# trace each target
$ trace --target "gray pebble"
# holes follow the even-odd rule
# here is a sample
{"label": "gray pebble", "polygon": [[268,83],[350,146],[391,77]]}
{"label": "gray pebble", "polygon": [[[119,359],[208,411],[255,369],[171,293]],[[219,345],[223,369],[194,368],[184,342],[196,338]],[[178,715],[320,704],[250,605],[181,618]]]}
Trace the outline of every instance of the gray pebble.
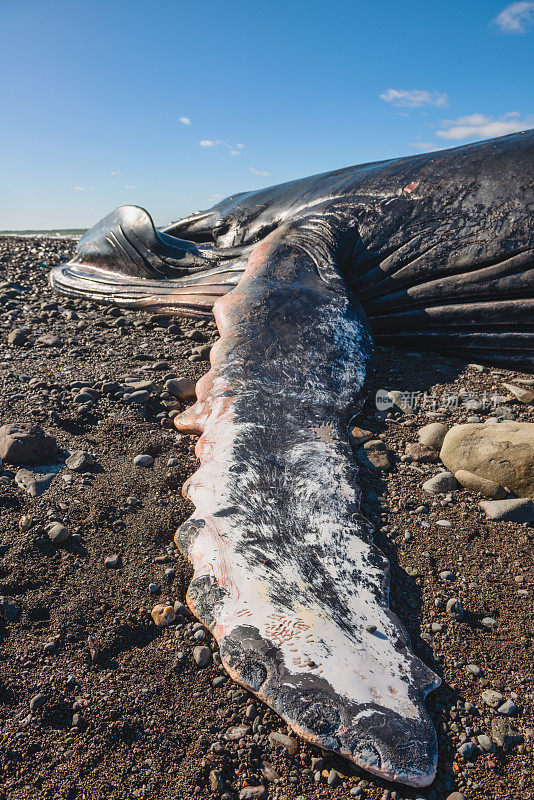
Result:
{"label": "gray pebble", "polygon": [[151,467],[154,463],[154,459],[151,455],[147,454],[141,454],[136,456],[133,460],[134,466],[146,467]]}
{"label": "gray pebble", "polygon": [[80,450],[72,453],[66,460],[66,466],[73,471],[81,472],[93,466],[95,462],[92,455],[85,451]]}
{"label": "gray pebble", "polygon": [[422,487],[425,492],[436,495],[439,494],[445,494],[458,488],[458,484],[453,474],[450,472],[445,471],[438,474],[423,483]]}
{"label": "gray pebble", "polygon": [[476,745],[472,742],[469,741],[462,744],[458,749],[459,754],[467,760],[471,759],[475,753],[476,749]]}
{"label": "gray pebble", "polygon": [[446,610],[447,614],[457,620],[461,620],[463,616],[463,608],[461,602],[458,598],[450,598],[447,602],[446,606]]}
{"label": "gray pebble", "polygon": [[508,716],[512,715],[516,712],[517,708],[516,704],[512,700],[508,699],[501,705],[497,709],[498,713]]}
{"label": "gray pebble", "polygon": [[210,663],[212,655],[209,647],[200,645],[193,648],[193,658],[198,667],[203,667]]}
{"label": "gray pebble", "polygon": [[534,522],[534,502],[528,498],[520,498],[516,499],[492,500],[481,501],[479,504],[480,508],[485,512],[487,517],[496,521],[506,521],[518,523],[518,524]]}
{"label": "gray pebble", "polygon": [[481,693],[481,697],[484,703],[488,706],[492,708],[497,708],[502,704],[505,699],[503,695],[499,692],[490,689],[486,689]]}
{"label": "gray pebble", "polygon": [[150,396],[149,392],[145,390],[140,390],[124,396],[124,401],[130,404],[142,405],[147,402]]}
{"label": "gray pebble", "polygon": [[477,740],[481,748],[485,752],[490,752],[493,748],[493,744],[489,736],[484,734],[480,734],[482,735],[477,736]]}
{"label": "gray pebble", "polygon": [[55,523],[46,532],[49,539],[55,544],[60,544],[64,542],[69,538],[70,534],[69,530],[64,526],[60,523]]}
{"label": "gray pebble", "polygon": [[43,707],[45,704],[47,699],[45,695],[40,693],[32,697],[29,704],[31,710],[33,711]]}
{"label": "gray pebble", "polygon": [[482,672],[481,668],[477,665],[475,664],[467,664],[466,668],[468,672],[469,672],[476,677],[480,676]]}

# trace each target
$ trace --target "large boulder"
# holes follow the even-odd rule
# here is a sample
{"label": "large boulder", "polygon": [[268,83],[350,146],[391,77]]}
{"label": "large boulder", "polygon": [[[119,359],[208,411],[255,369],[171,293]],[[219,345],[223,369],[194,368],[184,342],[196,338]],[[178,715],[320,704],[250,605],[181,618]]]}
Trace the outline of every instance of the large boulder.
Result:
{"label": "large boulder", "polygon": [[460,470],[465,470],[502,486],[512,489],[518,496],[534,498],[534,423],[516,422],[509,421],[496,424],[468,424],[455,426],[446,434],[440,453],[441,460],[451,472],[456,473]]}
{"label": "large boulder", "polygon": [[57,452],[57,443],[54,437],[46,434],[40,426],[24,423],[13,423],[0,427],[0,458],[8,464],[42,464],[54,458]]}

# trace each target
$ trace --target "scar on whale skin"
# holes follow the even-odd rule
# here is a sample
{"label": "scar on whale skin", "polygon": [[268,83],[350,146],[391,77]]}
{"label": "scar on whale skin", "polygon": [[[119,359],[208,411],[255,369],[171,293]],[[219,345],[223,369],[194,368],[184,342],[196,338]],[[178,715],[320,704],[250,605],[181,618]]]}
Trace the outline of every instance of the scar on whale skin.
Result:
{"label": "scar on whale skin", "polygon": [[[378,776],[416,786],[428,785],[436,775],[437,737],[422,700],[440,681],[410,650],[407,633],[388,607],[388,563],[370,541],[368,525],[359,516],[360,493],[354,481],[357,470],[346,435],[347,422],[361,398],[372,345],[362,312],[349,294],[333,263],[316,264],[298,245],[298,233],[273,233],[255,249],[238,287],[214,304],[214,313],[221,337],[211,350],[211,370],[197,384],[197,402],[174,420],[179,431],[202,433],[195,448],[202,467],[186,482],[183,494],[197,506],[194,514],[176,533],[175,542],[193,565],[194,573],[187,597],[188,606],[210,628],[220,645],[222,661],[229,674],[273,708],[298,735],[321,747],[335,751]],[[375,635],[365,628],[375,624]]]}

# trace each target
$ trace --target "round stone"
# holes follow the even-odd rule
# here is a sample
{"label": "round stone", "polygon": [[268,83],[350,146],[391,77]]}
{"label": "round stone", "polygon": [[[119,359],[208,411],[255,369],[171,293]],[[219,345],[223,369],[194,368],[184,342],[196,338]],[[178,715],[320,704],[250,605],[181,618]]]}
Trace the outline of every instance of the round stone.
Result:
{"label": "round stone", "polygon": [[154,463],[154,459],[151,455],[147,454],[141,454],[136,456],[133,460],[134,466],[145,467],[151,467]]}

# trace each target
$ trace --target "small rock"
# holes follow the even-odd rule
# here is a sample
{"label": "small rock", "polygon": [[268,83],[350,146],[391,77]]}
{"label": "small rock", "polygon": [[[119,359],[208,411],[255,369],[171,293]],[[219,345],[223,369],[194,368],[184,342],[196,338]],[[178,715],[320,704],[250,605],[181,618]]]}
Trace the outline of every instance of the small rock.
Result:
{"label": "small rock", "polygon": [[534,522],[534,502],[527,498],[519,498],[517,499],[509,499],[499,500],[481,501],[479,505],[486,514],[488,518],[498,521],[508,521],[520,524]]}
{"label": "small rock", "polygon": [[501,486],[493,481],[484,478],[466,470],[459,470],[455,473],[455,477],[459,484],[469,491],[494,500],[502,499],[506,497],[506,490]]}
{"label": "small rock", "polygon": [[37,474],[30,470],[22,468],[17,471],[15,475],[15,483],[32,497],[36,497],[47,489],[56,475],[56,473]]}
{"label": "small rock", "polygon": [[447,800],[466,800],[465,796],[459,792],[455,791],[454,792],[448,795],[446,799]]}
{"label": "small rock", "polygon": [[154,622],[157,627],[163,627],[173,622],[176,616],[173,606],[161,604],[157,604],[151,611],[151,615]]}
{"label": "small rock", "polygon": [[121,558],[120,554],[113,554],[106,557],[104,561],[105,566],[109,568],[116,568],[120,566]]}
{"label": "small rock", "polygon": [[195,389],[195,385],[189,378],[183,377],[181,378],[171,379],[166,382],[165,387],[168,392],[179,400],[191,400],[196,398]]}
{"label": "small rock", "polygon": [[150,393],[145,390],[136,391],[124,396],[124,401],[132,405],[144,405],[148,401],[150,397]]}
{"label": "small rock", "polygon": [[363,445],[363,449],[358,452],[358,459],[363,465],[368,467],[370,465],[375,468],[381,470],[389,470],[390,466],[390,463],[387,451],[384,442],[378,439],[374,439],[367,442]]}
{"label": "small rock", "polygon": [[81,714],[77,713],[75,713],[72,718],[72,726],[81,729],[85,728],[87,724],[86,721]]}
{"label": "small rock", "polygon": [[503,387],[509,392],[520,402],[524,404],[530,405],[534,405],[534,391],[530,389],[517,386],[507,383],[502,383]]}
{"label": "small rock", "polygon": [[53,459],[57,451],[57,445],[55,437],[46,434],[40,426],[27,423],[12,423],[0,427],[0,458],[7,463],[14,464],[41,464]]}
{"label": "small rock", "polygon": [[136,456],[133,460],[134,466],[145,467],[151,467],[154,463],[154,459],[151,455],[147,454],[141,454]]}
{"label": "small rock", "polygon": [[355,426],[351,432],[353,444],[357,449],[367,442],[372,440],[376,436],[372,432]]}
{"label": "small rock", "polygon": [[60,544],[65,542],[70,536],[70,532],[63,524],[59,523],[55,523],[46,531],[47,535],[51,542],[55,544]]}
{"label": "small rock", "polygon": [[31,710],[33,711],[43,707],[45,704],[47,699],[45,695],[40,693],[32,697],[29,704]]}
{"label": "small rock", "polygon": [[512,700],[508,699],[501,705],[497,709],[498,713],[506,716],[510,716],[514,715],[517,710],[517,706]]}
{"label": "small rock", "polygon": [[158,594],[160,591],[160,586],[154,583],[150,583],[148,587],[149,592],[152,594]]}
{"label": "small rock", "polygon": [[16,328],[9,332],[7,339],[8,346],[22,346],[27,342],[28,338],[31,333],[31,329],[22,327],[24,328]]}
{"label": "small rock", "polygon": [[439,572],[439,577],[443,580],[445,580],[451,582],[455,580],[455,574],[450,571],[446,570]]}
{"label": "small rock", "polygon": [[485,617],[481,619],[481,624],[485,627],[489,629],[493,628],[496,624],[496,620],[490,617]]}
{"label": "small rock", "polygon": [[435,495],[440,494],[445,494],[458,488],[457,482],[454,476],[451,472],[441,472],[423,483],[422,487],[425,492]]}
{"label": "small rock", "polygon": [[339,777],[338,773],[333,769],[331,769],[328,774],[327,779],[327,785],[330,786],[334,786],[337,784]]}
{"label": "small rock", "polygon": [[67,467],[71,470],[77,472],[82,472],[94,466],[95,462],[93,456],[88,452],[80,450],[72,453],[65,462]]}
{"label": "small rock", "polygon": [[280,776],[269,762],[263,762],[261,772],[263,777],[270,782],[273,783],[279,780]]}
{"label": "small rock", "polygon": [[427,445],[419,442],[417,443],[409,443],[406,447],[405,452],[413,461],[423,463],[434,463],[438,461],[439,457],[438,451]]}
{"label": "small rock", "polygon": [[211,770],[209,774],[209,779],[210,789],[212,793],[216,793],[220,794],[224,789],[224,782],[222,778],[221,773],[217,770]]}
{"label": "small rock", "polygon": [[274,731],[269,734],[269,740],[272,745],[282,747],[291,755],[295,755],[298,750],[298,741],[293,737],[288,736],[276,731]]}
{"label": "small rock", "polygon": [[36,339],[36,344],[40,346],[47,347],[60,347],[62,344],[62,340],[57,336],[51,333],[47,333],[40,336]]}
{"label": "small rock", "polygon": [[268,794],[267,789],[263,786],[247,786],[240,790],[239,796],[239,800],[267,800]]}
{"label": "small rock", "polygon": [[501,705],[505,699],[502,694],[494,690],[486,689],[481,693],[481,697],[484,703],[488,706],[495,709]]}
{"label": "small rock", "polygon": [[246,725],[239,725],[228,728],[223,737],[228,741],[233,742],[238,741],[246,735],[251,732],[251,727]]}
{"label": "small rock", "polygon": [[461,602],[458,598],[450,598],[447,602],[446,606],[446,610],[447,614],[457,620],[461,620],[463,616],[463,608]]}
{"label": "small rock", "polygon": [[482,734],[477,736],[477,740],[481,749],[485,752],[490,752],[493,748],[493,744],[490,738],[486,734]]}
{"label": "small rock", "polygon": [[418,439],[420,443],[429,447],[439,452],[448,429],[446,425],[439,422],[424,425],[419,431]]}
{"label": "small rock", "polygon": [[472,759],[475,754],[476,746],[473,742],[467,741],[461,745],[458,749],[459,754],[464,758],[468,760]]}
{"label": "small rock", "polygon": [[506,750],[510,749],[512,746],[521,740],[521,736],[515,727],[513,727],[509,720],[502,717],[494,717],[491,724],[491,737],[497,745],[502,747]]}
{"label": "small rock", "polygon": [[206,646],[197,646],[193,648],[193,658],[198,667],[202,668],[206,666],[210,663],[212,656],[210,648]]}
{"label": "small rock", "polygon": [[469,672],[476,677],[480,676],[482,672],[481,668],[478,665],[474,664],[467,664],[466,667],[467,671]]}

